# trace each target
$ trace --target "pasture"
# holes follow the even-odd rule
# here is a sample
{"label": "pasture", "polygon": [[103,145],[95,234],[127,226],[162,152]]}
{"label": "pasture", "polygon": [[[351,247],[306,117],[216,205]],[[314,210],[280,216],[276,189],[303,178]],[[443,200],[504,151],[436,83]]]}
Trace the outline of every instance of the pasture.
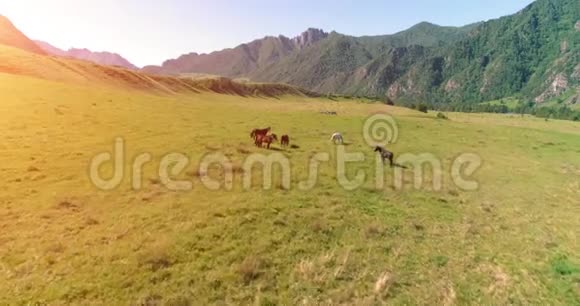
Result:
{"label": "pasture", "polygon": [[[275,98],[244,97],[203,92],[198,94],[156,95],[135,91],[57,82],[0,73],[0,304],[88,304],[200,305],[209,304],[279,305],[484,304],[580,304],[580,286],[580,123],[507,115],[447,114],[450,120],[437,120],[434,113],[424,114],[407,109],[360,101],[286,96]],[[366,117],[380,111],[395,117],[399,130],[399,141],[387,147],[395,153],[429,153],[441,159],[444,171],[443,190],[414,189],[406,172],[404,189],[393,188],[392,168],[385,168],[386,187],[376,190],[373,179],[376,154],[360,134]],[[271,190],[264,190],[257,184],[248,189],[241,188],[242,160],[254,153],[287,155],[292,165],[292,189],[281,188],[277,180]],[[112,150],[116,136],[125,141],[125,177],[120,186],[110,191],[99,190],[88,180],[91,157]],[[212,191],[201,185],[197,162],[208,152],[221,152],[235,163],[233,190]],[[337,130],[343,134],[348,152],[363,152],[367,160],[348,164],[346,171],[350,178],[360,169],[369,174],[362,187],[348,192],[336,180],[335,146],[328,139]],[[176,177],[193,182],[191,191],[171,191],[160,184],[158,169],[162,155],[173,152],[184,153],[192,162]],[[462,191],[449,180],[449,169],[455,157],[466,152],[477,153],[484,163],[472,177],[480,184],[476,191]],[[279,135],[288,134],[298,149],[270,150],[256,148],[248,135],[253,128],[268,126]],[[332,161],[320,164],[319,180],[314,188],[304,193],[295,186],[308,175],[308,158],[319,152],[329,152]],[[144,166],[142,189],[131,188],[131,160],[142,153],[151,153],[152,161]],[[322,115],[320,111],[337,111],[337,116]],[[108,165],[102,173],[113,173]]]}

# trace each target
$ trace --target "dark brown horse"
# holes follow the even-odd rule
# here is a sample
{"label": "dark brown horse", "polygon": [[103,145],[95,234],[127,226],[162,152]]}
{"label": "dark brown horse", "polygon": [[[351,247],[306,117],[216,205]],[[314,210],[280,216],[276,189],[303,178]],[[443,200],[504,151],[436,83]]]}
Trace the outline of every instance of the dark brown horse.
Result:
{"label": "dark brown horse", "polygon": [[258,138],[265,136],[270,132],[271,129],[272,128],[268,127],[264,129],[253,129],[251,134],[250,135],[251,138],[254,139],[254,144],[257,145],[258,145]]}
{"label": "dark brown horse", "polygon": [[277,135],[276,134],[272,134],[270,135],[258,136],[256,139],[256,144],[258,147],[262,147],[265,142],[267,144],[267,148],[269,149],[272,142],[277,141],[278,141]]}
{"label": "dark brown horse", "polygon": [[379,152],[380,155],[383,162],[384,164],[385,160],[389,160],[391,168],[394,164],[393,161],[394,155],[393,153],[380,146],[376,146],[374,150],[375,152]]}
{"label": "dark brown horse", "polygon": [[290,139],[288,135],[282,135],[281,138],[281,146],[286,147],[287,145],[288,147],[290,143]]}

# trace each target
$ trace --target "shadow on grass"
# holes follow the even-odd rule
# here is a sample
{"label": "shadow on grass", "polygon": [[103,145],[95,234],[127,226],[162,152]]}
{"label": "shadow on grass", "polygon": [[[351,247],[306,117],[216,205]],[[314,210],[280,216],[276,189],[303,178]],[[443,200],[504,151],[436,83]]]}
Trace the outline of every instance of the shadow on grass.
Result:
{"label": "shadow on grass", "polygon": [[404,169],[408,169],[408,167],[397,163],[395,163],[391,166],[394,167],[396,167]]}

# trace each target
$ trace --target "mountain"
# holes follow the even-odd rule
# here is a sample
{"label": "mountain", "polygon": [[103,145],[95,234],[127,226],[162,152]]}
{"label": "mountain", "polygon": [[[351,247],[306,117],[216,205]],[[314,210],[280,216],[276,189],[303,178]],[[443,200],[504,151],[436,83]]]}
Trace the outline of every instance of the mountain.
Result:
{"label": "mountain", "polygon": [[460,28],[441,27],[427,23],[421,23],[405,31],[392,35],[369,37],[353,37],[335,34],[313,46],[250,73],[250,79],[262,81],[284,82],[323,92],[331,92],[380,96],[386,95],[395,100],[422,101],[432,104],[478,102],[518,95],[527,100],[542,103],[562,95],[570,104],[578,101],[580,66],[580,4],[577,0],[538,0],[516,14],[501,18]]}
{"label": "mountain", "polygon": [[7,18],[1,15],[0,16],[0,44],[10,46],[27,51],[38,54],[45,54],[45,52],[13,25],[11,21]]}
{"label": "mountain", "polygon": [[[294,38],[269,36],[232,48],[205,54],[190,53],[166,61],[160,66],[146,66],[141,71],[151,74],[172,75],[205,74],[236,78],[247,78],[253,81],[286,83],[319,92],[355,95],[386,96],[400,103],[415,103],[419,101],[436,105],[453,105],[475,103],[509,97],[540,104],[555,102],[580,103],[580,3],[576,0],[537,0],[516,14],[461,27],[443,27],[425,21],[406,30],[390,35],[356,37],[312,28]],[[115,65],[135,69],[135,67],[117,54],[79,49],[64,51],[41,42],[42,50],[33,44],[5,18],[0,18],[0,42],[36,53],[45,53],[92,61],[100,64]]]}
{"label": "mountain", "polygon": [[31,77],[37,79],[55,81],[73,85],[83,85],[96,88],[118,89],[142,92],[164,96],[178,94],[197,94],[205,92],[209,92],[226,95],[264,97],[276,97],[290,95],[301,97],[314,97],[318,94],[293,86],[284,84],[278,84],[242,82],[221,77],[205,78],[194,78],[148,75],[137,71],[115,66],[95,64],[87,61],[61,57],[39,55],[10,46],[0,45],[0,73]]}
{"label": "mountain", "polygon": [[386,92],[383,82],[390,79],[394,80],[403,75],[409,65],[417,61],[432,49],[455,42],[467,37],[468,33],[479,25],[474,24],[463,27],[444,27],[424,22],[407,30],[391,35],[353,37],[334,32],[330,33],[311,28],[294,38],[289,38],[282,36],[259,39],[237,47],[207,54],[190,53],[165,62],[160,66],[147,66],[142,69],[147,73],[176,75],[197,73],[219,75],[229,77],[248,77],[255,81],[282,82],[298,85],[322,92],[377,94]]}
{"label": "mountain", "polygon": [[357,93],[372,95],[382,94],[385,90],[385,84],[392,83],[404,74],[408,67],[428,54],[431,49],[453,42],[461,40],[473,29],[473,25],[459,28],[451,27],[443,27],[428,23],[421,23],[407,30],[391,35],[357,37],[349,36],[333,32],[325,39],[307,48],[286,57],[281,60],[259,68],[249,74],[250,78],[259,81],[268,81],[283,82],[300,85],[320,92]]}
{"label": "mountain", "polygon": [[62,56],[64,57],[68,56],[66,51],[65,51],[54,46],[46,42],[37,40],[32,41],[45,52],[50,55],[58,56]]}
{"label": "mountain", "polygon": [[33,41],[37,45],[48,54],[57,56],[66,57],[82,60],[93,62],[102,65],[116,66],[123,67],[129,69],[137,70],[138,68],[126,59],[118,54],[109,52],[95,52],[85,49],[72,48],[66,51],[58,48],[46,42],[40,41]]}
{"label": "mountain", "polygon": [[538,0],[514,15],[460,27],[445,27],[425,22],[420,23],[404,31],[390,35],[354,37],[333,32],[328,34],[320,30],[310,29],[297,38],[267,37],[233,48],[206,54],[188,54],[166,62],[161,66],[149,66],[144,70],[151,73],[170,74],[204,73],[233,77],[246,77],[255,81],[288,83],[321,92],[362,95],[385,96],[401,101],[422,101],[433,104],[456,103],[473,103],[513,96],[518,96],[525,100],[541,103],[560,97],[571,103],[580,101],[579,91],[580,64],[580,3],[576,0]]}
{"label": "mountain", "polygon": [[289,38],[283,36],[273,37],[267,37],[250,42],[231,49],[227,49],[207,54],[202,54],[192,53],[183,55],[176,59],[172,59],[164,62],[161,66],[146,66],[142,70],[149,73],[166,74],[177,74],[198,73],[219,75],[229,77],[237,77],[246,75],[259,68],[278,61],[295,51],[304,49],[327,37],[328,34],[318,29],[311,29],[306,31],[297,37]]}
{"label": "mountain", "polygon": [[580,30],[578,24],[580,20],[580,3],[576,0],[538,0],[516,14],[486,22],[478,26],[467,38],[435,51],[409,68],[403,77],[390,84],[385,84],[388,89],[387,93],[390,97],[416,99],[420,98],[432,102],[477,102],[518,95],[535,103],[542,103],[556,97],[563,96],[571,103],[578,99],[580,76]]}

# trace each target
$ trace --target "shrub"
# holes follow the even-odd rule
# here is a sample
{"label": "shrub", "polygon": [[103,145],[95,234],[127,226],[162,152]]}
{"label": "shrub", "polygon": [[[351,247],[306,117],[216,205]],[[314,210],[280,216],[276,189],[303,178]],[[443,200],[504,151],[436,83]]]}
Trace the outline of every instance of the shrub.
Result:
{"label": "shrub", "polygon": [[552,270],[558,274],[563,276],[570,275],[580,272],[580,267],[576,265],[569,260],[567,256],[563,255],[559,255],[554,258],[553,258],[551,262]]}
{"label": "shrub", "polygon": [[449,260],[449,258],[445,256],[439,255],[437,257],[436,255],[433,259],[434,262],[437,267],[442,267],[446,266]]}
{"label": "shrub", "polygon": [[448,120],[448,117],[444,114],[442,112],[438,112],[437,117],[439,119]]}
{"label": "shrub", "polygon": [[172,265],[172,261],[170,255],[170,245],[168,241],[158,241],[139,254],[138,258],[138,262],[140,266],[147,266],[153,271],[157,271],[168,267]]}
{"label": "shrub", "polygon": [[428,112],[428,106],[425,104],[419,104],[417,108],[417,110],[421,112],[426,113]]}
{"label": "shrub", "polygon": [[241,263],[238,270],[243,282],[247,284],[259,277],[263,263],[261,259],[257,257],[253,256],[249,256]]}

